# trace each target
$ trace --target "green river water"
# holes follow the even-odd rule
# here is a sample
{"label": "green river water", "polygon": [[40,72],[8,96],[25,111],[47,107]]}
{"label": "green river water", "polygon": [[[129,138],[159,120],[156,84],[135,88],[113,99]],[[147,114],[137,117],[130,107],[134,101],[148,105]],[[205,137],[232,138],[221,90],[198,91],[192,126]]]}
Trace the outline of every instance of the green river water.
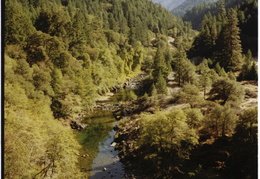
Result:
{"label": "green river water", "polygon": [[[81,155],[85,155],[88,157],[80,157],[80,165],[82,172],[86,172],[86,178],[94,179],[111,178],[121,179],[125,178],[125,173],[124,168],[119,158],[118,153],[111,145],[114,139],[115,132],[112,128],[118,123],[112,115],[112,111],[99,109],[93,111],[93,114],[87,116],[84,122],[88,124],[88,127],[84,130],[79,132],[79,140],[83,148]],[[120,91],[122,92],[116,94],[107,101],[101,102],[103,104],[118,104],[125,94],[125,90]],[[98,102],[97,105],[101,105]]]}

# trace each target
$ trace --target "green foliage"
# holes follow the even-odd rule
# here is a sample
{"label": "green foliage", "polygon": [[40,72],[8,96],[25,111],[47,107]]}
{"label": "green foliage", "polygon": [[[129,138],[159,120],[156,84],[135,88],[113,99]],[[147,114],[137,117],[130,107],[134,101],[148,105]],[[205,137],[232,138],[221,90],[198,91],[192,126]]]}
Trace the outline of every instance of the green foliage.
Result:
{"label": "green foliage", "polygon": [[5,49],[5,54],[10,57],[14,59],[26,59],[26,54],[25,52],[20,45],[6,45],[4,51]]}
{"label": "green foliage", "polygon": [[[253,50],[254,54],[256,54],[254,47],[256,44],[255,39],[258,37],[255,33],[257,27],[253,25],[253,20],[256,24],[256,13],[251,0],[246,1],[235,7],[233,5],[241,1],[227,1],[227,0],[214,5],[218,10],[213,10],[206,14],[201,22],[201,27],[199,35],[195,38],[192,47],[188,52],[189,57],[201,56],[207,58],[212,58],[215,66],[218,62],[221,68],[222,66],[226,72],[232,71],[234,72],[242,70],[241,79],[245,75],[246,67],[241,68],[243,64],[242,49],[244,52],[249,49]],[[244,22],[245,18],[243,13],[247,13],[249,17],[247,20],[251,22]],[[246,23],[253,33],[251,35],[245,27]],[[225,7],[234,7],[227,10],[226,11]],[[200,10],[195,10],[195,8],[193,13]],[[253,18],[250,18],[252,14]],[[193,16],[196,18],[196,15]]]}
{"label": "green foliage", "polygon": [[200,109],[196,108],[193,108],[189,109],[185,109],[184,111],[186,115],[187,119],[187,123],[190,127],[195,128],[197,128],[201,126],[202,124],[202,120],[203,122],[204,117]]}
{"label": "green foliage", "polygon": [[198,66],[200,74],[199,79],[199,84],[203,89],[204,94],[204,98],[205,100],[205,96],[207,92],[207,87],[211,86],[213,76],[209,67],[208,68],[208,63],[206,59],[204,59],[202,63]]}
{"label": "green foliage", "polygon": [[202,26],[199,34],[194,40],[192,48],[190,52],[188,52],[194,56],[202,56],[206,58],[211,58],[213,54],[216,43],[217,37],[218,37],[217,26],[217,21],[215,17],[214,18],[210,12],[209,13],[205,15],[203,20],[202,22]]}
{"label": "green foliage", "polygon": [[157,89],[155,87],[154,82],[151,86],[149,91],[151,96],[156,96],[157,94]]}
{"label": "green foliage", "polygon": [[250,80],[254,80],[258,81],[258,70],[257,66],[255,62],[253,62],[253,63],[250,70],[249,74],[249,78]]}
{"label": "green foliage", "polygon": [[63,114],[63,116],[69,118],[73,119],[77,117],[77,115],[83,111],[82,98],[81,100],[80,96],[72,93],[65,95],[64,99],[59,100],[61,104],[61,110]]}
{"label": "green foliage", "polygon": [[[139,139],[139,146],[150,146],[156,151],[147,151],[153,153],[147,153],[147,159],[155,157],[162,152],[171,153],[173,150],[176,151],[176,154],[172,153],[173,157],[176,155],[181,159],[185,159],[189,157],[189,152],[198,142],[198,137],[195,130],[189,128],[188,124],[186,122],[186,118],[185,113],[181,110],[174,110],[167,113],[163,112],[158,112],[153,115],[145,115],[141,116],[140,124],[141,130],[141,135]],[[177,165],[177,163],[174,164]]]}
{"label": "green foliage", "polygon": [[231,72],[227,72],[229,73],[227,74],[229,79],[232,80],[236,80],[236,78],[233,72],[229,71]]}
{"label": "green foliage", "polygon": [[33,68],[33,83],[35,87],[36,90],[42,91],[45,95],[52,96],[54,95],[54,92],[51,86],[51,76],[49,72],[39,68],[37,65],[34,65]]}
{"label": "green foliage", "polygon": [[55,68],[51,74],[52,78],[51,84],[54,92],[57,97],[61,96],[63,92],[63,88],[65,88],[63,80],[63,76],[61,70],[57,68]]}
{"label": "green foliage", "polygon": [[201,23],[205,15],[209,12],[210,12],[214,15],[217,15],[217,13],[222,11],[228,8],[234,8],[234,7],[239,5],[244,0],[225,0],[220,3],[217,1],[216,1],[213,3],[201,3],[197,5],[186,11],[186,12],[183,17],[183,20],[187,21],[191,21],[193,29],[199,30],[201,26]]}
{"label": "green foliage", "polygon": [[216,73],[220,74],[222,69],[219,63],[220,62],[217,62],[214,68],[216,72]]}
{"label": "green foliage", "polygon": [[203,100],[202,96],[200,96],[199,91],[199,90],[195,85],[187,84],[186,84],[177,96],[176,96],[178,100],[178,102],[185,103],[189,103],[192,108],[197,106],[201,104],[202,104]]}
{"label": "green foliage", "polygon": [[155,169],[147,175],[155,174],[155,176],[161,173],[161,176],[170,177],[175,173],[175,168],[181,167],[183,163],[189,159],[190,153],[193,148],[198,144],[199,137],[195,130],[190,127],[187,123],[187,119],[185,113],[181,110],[176,109],[171,111],[165,112],[157,112],[154,114],[142,114],[138,123],[140,127],[140,133],[133,148],[138,149],[138,156],[141,155],[141,160],[150,168]]}
{"label": "green foliage", "polygon": [[258,74],[257,70],[256,65],[252,58],[252,54],[250,50],[248,50],[248,51],[244,58],[245,58],[245,61],[240,72],[239,77],[238,75],[238,80],[242,81],[243,80],[258,80],[258,75],[256,74]]}
{"label": "green foliage", "polygon": [[233,80],[230,80],[221,78],[212,84],[212,88],[209,93],[210,95],[209,99],[217,101],[223,104],[224,104],[229,101],[233,101],[234,102],[239,103],[243,100],[244,96],[244,90],[242,86],[240,84]]}
{"label": "green foliage", "polygon": [[227,17],[227,21],[224,25],[221,33],[220,34],[219,41],[219,45],[217,48],[217,53],[216,57],[222,67],[224,67],[226,71],[236,71],[241,69],[242,54],[242,48],[241,44],[240,35],[239,37],[240,30],[238,26],[238,21],[237,14],[235,10],[232,9],[228,11]]}
{"label": "green foliage", "polygon": [[5,1],[5,28],[5,35],[4,37],[6,44],[24,44],[27,37],[34,32],[35,32],[35,29],[29,17],[28,13],[22,5],[23,4],[16,2],[18,1]]}
{"label": "green foliage", "polygon": [[[80,147],[74,137],[74,135],[70,129],[63,126],[60,122],[53,119],[52,113],[50,107],[50,100],[43,93],[39,94],[40,99],[30,99],[26,96],[25,91],[20,85],[19,83],[12,83],[6,82],[5,85],[5,124],[4,128],[5,130],[4,137],[6,141],[4,149],[5,153],[4,159],[5,161],[5,178],[21,178],[25,177],[32,178],[36,176],[54,177],[61,178],[68,176],[72,177],[79,176],[79,172],[77,164],[77,158],[75,154],[79,149]],[[71,170],[68,170],[67,166],[69,166]]]}
{"label": "green foliage", "polygon": [[241,38],[243,50],[244,54],[245,53],[249,50],[251,50],[254,57],[255,56],[257,55],[257,45],[258,29],[256,24],[258,17],[257,12],[258,6],[258,2],[255,0],[246,0],[241,3],[241,4],[237,9],[238,16],[239,22],[239,26],[241,30]]}
{"label": "green foliage", "polygon": [[205,119],[206,126],[208,127],[209,131],[213,132],[216,137],[220,136],[224,137],[223,136],[227,135],[229,136],[233,134],[236,126],[237,125],[238,117],[235,113],[233,109],[228,105],[226,105],[222,106],[217,104],[212,110],[209,115]]}
{"label": "green foliage", "polygon": [[218,74],[220,77],[226,78],[227,76],[227,74],[224,68],[221,68]]}
{"label": "green foliage", "polygon": [[175,77],[178,82],[179,85],[181,85],[181,83],[188,83],[195,84],[197,79],[196,76],[196,72],[195,74],[196,69],[194,65],[187,59],[186,54],[185,52],[179,52],[179,54],[176,54],[176,58],[173,61],[173,70],[175,73]]}
{"label": "green foliage", "polygon": [[[188,34],[191,30],[189,25],[162,8],[148,1],[141,2],[135,1],[124,2],[118,1],[103,1],[100,7],[98,1],[55,1],[50,2],[44,1],[37,3],[29,1],[18,1],[16,2],[6,1],[6,14],[7,12],[6,28],[21,29],[25,29],[27,33],[12,31],[12,36],[20,35],[23,38],[19,41],[27,42],[14,47],[9,45],[7,49],[7,54],[15,58],[19,58],[24,57],[28,63],[36,69],[36,63],[40,70],[35,70],[34,78],[38,80],[34,84],[39,92],[39,90],[50,96],[60,97],[63,95],[72,91],[84,98],[83,104],[92,105],[94,97],[107,91],[118,83],[122,83],[125,77],[135,71],[139,71],[142,67],[143,60],[149,58],[150,44],[152,37],[166,37],[170,31],[174,28],[176,33],[174,35],[175,38]],[[159,64],[155,71],[162,70],[165,78],[170,70],[171,55],[165,41],[164,43],[158,42],[158,50],[162,47],[164,59],[160,59],[163,66],[163,70]],[[88,73],[83,74],[93,79],[84,80],[76,79],[80,84],[74,84],[75,76],[83,77],[79,71],[87,69]],[[59,79],[51,80],[51,86],[49,78],[46,82],[42,82],[49,77],[47,73],[51,73],[57,69],[61,69],[62,74],[51,74]],[[7,44],[12,44],[13,38],[7,34],[6,40]],[[20,14],[24,14],[25,18],[19,18],[19,21],[13,22]],[[81,92],[83,88],[88,88],[94,86],[89,92]],[[20,56],[14,53],[16,48],[22,52]],[[20,23],[20,19],[25,19],[26,21]],[[55,86],[56,80],[60,84]],[[61,84],[63,85],[63,89],[59,89]],[[55,89],[52,93],[51,87]],[[191,42],[192,38],[186,41]],[[17,8],[16,12],[12,13],[15,9]],[[178,25],[174,22],[178,20]],[[17,25],[21,27],[13,27],[11,27]],[[81,89],[75,90],[79,86]],[[135,19],[136,15],[140,18]],[[145,10],[149,8],[149,12]],[[24,53],[21,49],[25,49]],[[39,77],[42,75],[46,77]]]}
{"label": "green foliage", "polygon": [[[168,91],[167,90],[166,81],[164,77],[163,79],[163,76],[160,70],[158,76],[158,78],[157,76],[155,87],[158,94],[167,94]],[[153,91],[152,89],[152,93],[154,93]]]}
{"label": "green foliage", "polygon": [[163,74],[163,78],[166,78],[169,74],[169,68],[168,68],[166,63],[165,62],[164,57],[163,50],[161,46],[159,46],[157,50],[156,54],[154,58],[154,63],[153,67],[154,71],[152,73],[154,78],[158,78],[159,74],[160,72],[162,76]]}
{"label": "green foliage", "polygon": [[193,7],[198,5],[198,6],[202,4],[209,5],[211,5],[209,4],[215,2],[215,0],[188,0],[186,1],[185,1],[181,4],[172,10],[172,13],[178,16],[183,16],[186,12],[187,11],[191,9]]}
{"label": "green foliage", "polygon": [[247,127],[250,128],[254,127],[253,125],[257,124],[257,110],[259,109],[255,108],[250,108],[246,110],[245,110],[241,116],[240,117],[241,122],[240,120],[240,122]]}
{"label": "green foliage", "polygon": [[126,101],[124,102],[130,101],[137,100],[138,96],[137,95],[133,90],[129,89],[123,89],[125,90],[121,90],[119,93],[119,96],[117,97],[117,101]]}
{"label": "green foliage", "polygon": [[126,90],[124,94],[125,95],[123,95],[121,100],[124,101],[129,101],[136,100],[137,99],[137,95],[133,92],[135,91],[130,90]]}
{"label": "green foliage", "polygon": [[[236,132],[233,137],[232,144],[232,150],[233,152],[231,156],[227,162],[227,168],[226,173],[231,176],[238,177],[246,177],[257,178],[257,143],[257,135],[258,137],[257,130],[258,127],[257,122],[257,108],[249,108],[244,111],[240,117],[240,119],[236,128]],[[246,170],[244,171],[245,167],[251,170]]]}

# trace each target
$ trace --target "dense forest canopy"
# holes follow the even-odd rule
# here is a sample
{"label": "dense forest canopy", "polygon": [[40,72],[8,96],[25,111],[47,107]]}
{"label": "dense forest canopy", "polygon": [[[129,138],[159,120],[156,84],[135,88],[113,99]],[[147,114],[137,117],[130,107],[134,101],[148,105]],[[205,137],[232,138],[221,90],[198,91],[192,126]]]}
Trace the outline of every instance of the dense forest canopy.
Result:
{"label": "dense forest canopy", "polygon": [[[255,57],[257,54],[257,1],[253,0],[246,0],[238,6],[232,9],[226,10],[224,1],[220,1],[217,5],[218,13],[213,13],[213,14],[209,11],[203,18],[202,24],[200,29],[200,33],[195,39],[193,43],[193,47],[189,50],[189,57],[199,56],[207,58],[211,58],[215,64],[220,62],[220,66],[225,68],[226,72],[230,70],[228,58],[232,61],[241,59],[241,57],[235,57],[232,55],[238,55],[243,52],[245,54],[249,49]],[[242,63],[237,61],[236,63],[241,65]],[[230,65],[234,67],[234,65],[230,64]],[[204,46],[206,48],[201,48]]]}
{"label": "dense forest canopy", "polygon": [[187,9],[183,16],[183,20],[192,22],[192,26],[193,28],[198,30],[200,29],[203,18],[208,12],[211,12],[212,15],[216,15],[218,12],[219,3],[223,2],[223,4],[227,9],[229,8],[233,8],[237,6],[243,2],[244,1],[244,3],[248,4],[249,1],[240,0],[223,0],[219,2],[209,3],[208,2],[200,3],[196,5],[190,9]]}

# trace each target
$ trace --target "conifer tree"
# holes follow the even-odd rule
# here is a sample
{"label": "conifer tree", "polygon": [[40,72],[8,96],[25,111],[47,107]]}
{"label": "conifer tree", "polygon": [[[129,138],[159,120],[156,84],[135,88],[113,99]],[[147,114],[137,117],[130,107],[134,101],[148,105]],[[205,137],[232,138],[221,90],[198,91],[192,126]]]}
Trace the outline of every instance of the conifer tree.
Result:
{"label": "conifer tree", "polygon": [[258,81],[258,75],[257,66],[255,62],[254,61],[249,72],[249,76],[248,79],[250,80],[254,80]]}
{"label": "conifer tree", "polygon": [[158,50],[157,48],[156,54],[154,58],[153,71],[153,77],[156,78],[157,78],[159,73],[160,73],[160,70],[164,78],[166,78],[168,76],[169,72],[169,67],[168,69],[166,62],[165,64],[165,59],[164,55],[163,50],[159,44]]}
{"label": "conifer tree", "polygon": [[221,34],[220,35],[220,41],[221,41],[218,45],[220,46],[217,57],[217,59],[220,63],[221,66],[224,67],[227,72],[230,71],[236,71],[240,69],[241,69],[242,55],[242,49],[241,42],[239,34],[240,34],[240,30],[238,26],[238,20],[236,10],[232,9],[228,12],[227,17],[227,22],[224,26]]}
{"label": "conifer tree", "polygon": [[218,13],[222,18],[226,16],[226,13],[225,4],[224,0],[219,0],[217,4],[218,8]]}
{"label": "conifer tree", "polygon": [[196,81],[195,66],[187,59],[186,54],[184,51],[177,54],[177,58],[173,61],[173,68],[175,73],[175,77],[179,85],[181,85],[181,83],[189,83],[194,84]]}
{"label": "conifer tree", "polygon": [[166,94],[167,92],[166,81],[163,76],[160,70],[159,72],[155,86],[157,90],[158,94]]}
{"label": "conifer tree", "polygon": [[204,98],[205,100],[205,96],[207,91],[207,87],[209,87],[210,86],[212,82],[211,79],[210,68],[209,68],[206,60],[204,59],[203,63],[202,61],[201,70],[201,74],[199,79],[200,81],[200,85],[203,89],[204,94]]}
{"label": "conifer tree", "polygon": [[157,95],[157,91],[154,83],[153,82],[149,90],[150,97],[151,96],[156,96]]}
{"label": "conifer tree", "polygon": [[200,32],[200,33],[195,39],[193,43],[193,48],[191,49],[191,53],[192,55],[201,56],[208,58],[212,58],[211,57],[214,51],[218,33],[217,30],[217,25],[216,18],[212,16],[212,15],[209,11],[209,13],[205,15],[203,20],[202,22],[202,26]]}

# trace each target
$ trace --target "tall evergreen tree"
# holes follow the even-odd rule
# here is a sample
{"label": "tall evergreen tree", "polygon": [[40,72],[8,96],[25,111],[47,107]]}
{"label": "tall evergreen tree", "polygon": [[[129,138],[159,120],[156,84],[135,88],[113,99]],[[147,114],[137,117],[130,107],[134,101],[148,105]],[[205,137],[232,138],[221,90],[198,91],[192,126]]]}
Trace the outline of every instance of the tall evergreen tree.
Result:
{"label": "tall evergreen tree", "polygon": [[193,43],[193,47],[190,52],[192,56],[193,55],[198,56],[202,56],[206,58],[211,58],[213,54],[215,47],[216,42],[218,34],[217,27],[217,22],[215,16],[214,18],[210,12],[204,16],[204,18],[202,22],[202,26],[200,30],[200,34],[196,37]]}
{"label": "tall evergreen tree", "polygon": [[238,20],[236,11],[234,9],[230,9],[227,15],[227,22],[224,26],[221,33],[219,38],[220,40],[218,46],[219,46],[216,57],[217,57],[217,61],[219,61],[221,66],[227,71],[236,71],[240,69],[241,69],[242,55],[242,49],[240,37],[240,30],[238,26]]}
{"label": "tall evergreen tree", "polygon": [[154,78],[158,78],[160,71],[165,79],[168,76],[169,72],[169,68],[168,68],[166,63],[165,62],[163,50],[161,47],[162,46],[159,46],[156,52],[156,54],[154,58],[154,62],[153,67],[154,70],[152,75],[153,75]]}
{"label": "tall evergreen tree", "polygon": [[166,94],[167,92],[166,81],[163,76],[160,70],[158,76],[155,86],[157,90],[158,94]]}
{"label": "tall evergreen tree", "polygon": [[179,85],[181,85],[181,83],[187,83],[194,84],[196,81],[195,67],[186,56],[186,53],[184,52],[180,52],[177,56],[173,62],[173,68],[175,73],[175,77]]}
{"label": "tall evergreen tree", "polygon": [[224,0],[219,0],[217,3],[218,11],[218,13],[223,19],[226,15],[225,2]]}

